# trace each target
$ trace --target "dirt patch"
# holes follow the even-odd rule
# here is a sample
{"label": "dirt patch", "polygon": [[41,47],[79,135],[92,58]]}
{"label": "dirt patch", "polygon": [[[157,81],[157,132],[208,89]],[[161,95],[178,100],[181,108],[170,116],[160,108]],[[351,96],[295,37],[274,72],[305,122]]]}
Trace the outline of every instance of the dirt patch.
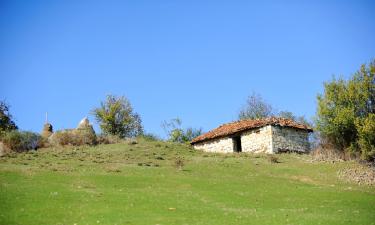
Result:
{"label": "dirt patch", "polygon": [[319,184],[311,178],[307,176],[292,176],[290,177],[293,181],[294,180],[304,183],[311,184],[315,184],[313,185]]}
{"label": "dirt patch", "polygon": [[338,172],[338,177],[343,180],[354,182],[360,185],[366,185],[375,186],[375,167],[371,166],[363,165],[353,165],[352,167],[343,169],[339,171]]}

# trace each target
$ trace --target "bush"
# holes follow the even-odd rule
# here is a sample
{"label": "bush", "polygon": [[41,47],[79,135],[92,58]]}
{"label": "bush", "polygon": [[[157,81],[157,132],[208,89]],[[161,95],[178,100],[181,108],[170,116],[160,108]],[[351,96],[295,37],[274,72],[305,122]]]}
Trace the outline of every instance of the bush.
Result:
{"label": "bush", "polygon": [[197,129],[189,127],[190,128],[182,129],[181,127],[182,121],[178,118],[175,118],[170,121],[171,122],[163,121],[162,126],[166,133],[168,137],[168,141],[182,143],[187,143],[191,141],[195,138],[202,134],[202,129]]}
{"label": "bush", "polygon": [[176,169],[182,170],[183,166],[185,165],[184,160],[183,158],[179,157],[178,156],[175,160],[174,165]]}
{"label": "bush", "polygon": [[359,146],[361,149],[362,153],[362,157],[367,159],[371,159],[375,160],[375,114],[372,113],[368,115],[368,117],[363,120],[356,123],[358,127],[358,134],[359,138],[358,142]]}
{"label": "bush", "polygon": [[97,139],[97,143],[100,144],[111,144],[120,143],[124,141],[125,140],[119,137],[119,136],[107,134],[102,134],[98,135]]}
{"label": "bush", "polygon": [[67,130],[59,131],[51,135],[49,139],[51,143],[56,145],[56,144],[64,146],[67,145],[79,146],[80,145],[93,145],[97,144],[97,139],[95,134],[92,130],[88,129],[76,129],[72,130]]}
{"label": "bush", "polygon": [[141,117],[138,113],[134,112],[132,106],[130,102],[125,96],[117,97],[112,95],[108,95],[105,101],[101,103],[100,107],[94,108],[92,112],[100,126],[103,133],[108,134],[120,136],[121,138],[130,137],[135,137],[143,133],[143,129]]}
{"label": "bush", "polygon": [[34,149],[35,150],[40,147],[41,142],[41,138],[42,139],[40,135],[32,132],[24,131],[20,131],[14,130],[4,134],[1,140],[5,146],[13,151],[20,152],[26,151]]}
{"label": "bush", "polygon": [[72,132],[74,137],[75,135],[76,145],[96,145],[97,143],[97,138],[94,130],[91,125],[90,127],[84,128],[78,128]]}
{"label": "bush", "polygon": [[157,136],[157,135],[149,133],[146,133],[140,136],[140,138],[142,138],[147,141],[159,141],[161,140],[160,137]]}
{"label": "bush", "polygon": [[322,137],[328,140],[338,149],[346,153],[354,153],[361,154],[363,159],[371,160],[375,160],[375,121],[375,60],[368,65],[363,65],[348,81],[342,78],[338,79],[333,78],[333,80],[324,84],[324,93],[318,96],[318,105],[316,121],[317,129]]}
{"label": "bush", "polygon": [[279,163],[278,157],[277,157],[274,155],[268,155],[268,157],[267,157],[269,162],[272,163]]}
{"label": "bush", "polygon": [[5,135],[6,132],[14,130],[17,130],[18,128],[13,120],[13,118],[9,111],[10,106],[4,101],[0,101],[0,134],[1,136]]}

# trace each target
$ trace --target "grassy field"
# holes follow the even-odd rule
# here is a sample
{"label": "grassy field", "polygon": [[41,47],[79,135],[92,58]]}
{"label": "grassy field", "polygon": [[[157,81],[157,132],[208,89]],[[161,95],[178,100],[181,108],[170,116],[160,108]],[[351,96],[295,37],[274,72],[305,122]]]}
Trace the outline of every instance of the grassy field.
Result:
{"label": "grassy field", "polygon": [[[311,162],[310,156],[290,154],[278,155],[279,163],[271,163],[265,155],[237,154],[224,155],[199,152],[182,145],[141,140],[136,144],[124,144],[102,145],[94,147],[76,147],[48,149],[0,158],[0,224],[78,224],[169,224],[305,224],[375,224],[375,187],[362,186],[337,179],[337,172],[341,169],[352,166],[353,162],[328,163],[320,162]],[[185,163],[182,168],[175,166],[177,159],[181,159]]]}

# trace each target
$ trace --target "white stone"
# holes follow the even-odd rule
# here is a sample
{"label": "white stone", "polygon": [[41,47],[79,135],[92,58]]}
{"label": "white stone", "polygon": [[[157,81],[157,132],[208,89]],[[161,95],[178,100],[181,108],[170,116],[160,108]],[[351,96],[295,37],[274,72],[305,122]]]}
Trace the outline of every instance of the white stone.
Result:
{"label": "white stone", "polygon": [[90,125],[89,121],[87,117],[84,117],[79,123],[77,128],[79,129],[86,128],[89,126],[90,126]]}

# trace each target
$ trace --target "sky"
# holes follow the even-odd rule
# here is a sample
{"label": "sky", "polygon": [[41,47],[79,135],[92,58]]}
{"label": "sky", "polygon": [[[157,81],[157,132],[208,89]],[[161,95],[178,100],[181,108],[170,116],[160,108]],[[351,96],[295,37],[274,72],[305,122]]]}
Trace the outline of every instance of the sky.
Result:
{"label": "sky", "polygon": [[99,128],[90,112],[109,94],[127,97],[141,117],[146,131],[163,137],[162,121],[178,117],[182,120],[183,127],[202,128],[207,131],[227,122],[235,120],[248,95],[256,92],[276,108],[312,118],[316,111],[316,96],[323,91],[323,82],[330,80],[333,75],[347,78],[363,64],[375,59],[375,2],[362,0],[345,1],[339,0],[295,1],[239,1],[235,0],[219,1],[161,1],[88,1],[76,0],[36,1],[0,0],[0,98],[11,105],[10,111],[20,129],[40,132],[45,121],[46,112],[55,130],[75,127],[87,115],[99,133]]}

